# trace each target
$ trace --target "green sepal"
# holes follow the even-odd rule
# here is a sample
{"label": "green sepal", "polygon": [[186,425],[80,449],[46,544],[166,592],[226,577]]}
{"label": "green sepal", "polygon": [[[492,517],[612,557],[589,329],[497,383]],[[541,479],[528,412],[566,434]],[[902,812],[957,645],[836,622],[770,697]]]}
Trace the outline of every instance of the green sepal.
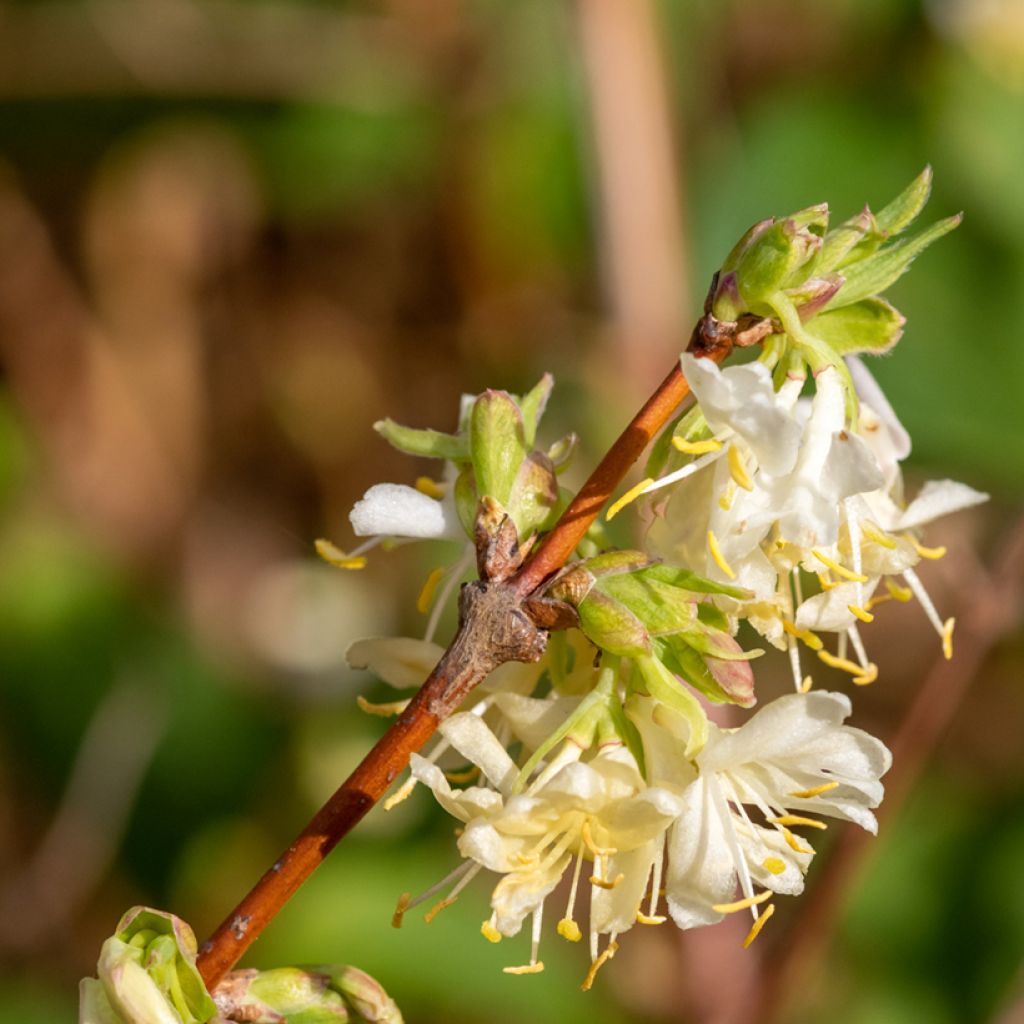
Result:
{"label": "green sepal", "polygon": [[869,208],[865,208],[825,236],[818,264],[819,273],[833,272],[844,266],[867,240],[872,252],[880,245],[883,238],[877,227],[877,223]]}
{"label": "green sepal", "polygon": [[810,253],[793,221],[779,220],[761,234],[740,259],[736,272],[738,288],[749,313],[764,315],[764,304],[767,297],[790,284],[798,268],[806,261]]}
{"label": "green sepal", "polygon": [[634,657],[650,654],[651,642],[648,632],[638,617],[618,601],[594,588],[577,607],[582,632],[598,647],[613,654]]}
{"label": "green sepal", "polygon": [[635,662],[647,694],[679,713],[689,725],[690,735],[684,755],[688,758],[694,758],[706,744],[708,733],[708,719],[698,700],[679,681],[657,657],[646,656],[636,658]]}
{"label": "green sepal", "polygon": [[875,215],[875,220],[879,229],[887,235],[894,235],[900,233],[916,219],[930,198],[933,174],[930,166],[926,166],[902,193]]}
{"label": "green sepal", "polygon": [[521,462],[512,487],[509,499],[509,512],[517,528],[520,538],[524,540],[534,532],[553,522],[559,503],[559,490],[554,468],[547,456],[535,450]]}
{"label": "green sepal", "polygon": [[589,749],[597,741],[599,734],[609,735],[609,730],[615,732],[613,710],[616,706],[621,711],[616,685],[619,667],[618,658],[604,658],[596,684],[554,732],[545,739],[533,752],[516,775],[511,788],[513,794],[521,793],[533,771],[547,755],[560,743],[569,740],[582,750]]}
{"label": "green sepal", "polygon": [[553,387],[554,379],[550,373],[545,373],[537,384],[519,400],[519,405],[522,415],[524,439],[527,449],[533,448],[539,423],[543,415]]}
{"label": "green sepal", "polygon": [[469,458],[469,445],[465,436],[441,432],[431,429],[421,429],[405,427],[388,418],[375,422],[373,428],[396,449],[404,453],[420,457],[441,459],[454,462],[466,462]]}
{"label": "green sepal", "polygon": [[957,227],[963,218],[958,214],[940,221],[916,235],[885,246],[866,258],[851,263],[843,269],[845,283],[829,306],[830,310],[841,308],[882,292],[895,282],[909,267],[914,258],[932,243]]}
{"label": "green sepal", "polygon": [[715,676],[708,665],[703,654],[692,646],[682,634],[655,638],[656,652],[669,669],[691,686],[715,703],[728,703],[746,707],[752,706],[756,701],[753,694],[752,673],[737,673],[737,685],[734,692],[724,686]]}
{"label": "green sepal", "polygon": [[470,416],[470,455],[474,471],[478,495],[491,497],[508,508],[512,488],[521,465],[528,452],[524,434],[523,418],[518,406],[509,394],[503,391],[489,390],[482,393],[473,404]]}
{"label": "green sepal", "polygon": [[882,297],[874,296],[834,310],[830,309],[814,318],[813,332],[839,355],[867,352],[880,354],[890,350],[902,336],[906,318]]}
{"label": "green sepal", "polygon": [[470,538],[475,535],[475,525],[479,500],[472,468],[468,465],[457,475],[453,488],[453,493],[456,511],[462,526]]}
{"label": "green sepal", "polygon": [[556,473],[560,473],[567,468],[572,462],[578,449],[579,439],[575,432],[570,432],[550,446],[546,452],[554,467]]}
{"label": "green sepal", "polygon": [[697,615],[698,621],[707,626],[714,629],[718,629],[724,632],[730,632],[730,625],[728,616],[720,609],[708,602],[699,602],[697,608]]}
{"label": "green sepal", "polygon": [[656,563],[640,570],[640,575],[648,579],[659,581],[688,592],[724,595],[739,600],[750,600],[753,596],[752,592],[744,588],[733,586],[708,579],[686,569],[662,563]]}
{"label": "green sepal", "polygon": [[674,632],[691,627],[696,619],[695,601],[673,584],[654,579],[646,571],[605,577],[596,581],[594,590],[618,601],[642,622],[649,633],[656,634]]}

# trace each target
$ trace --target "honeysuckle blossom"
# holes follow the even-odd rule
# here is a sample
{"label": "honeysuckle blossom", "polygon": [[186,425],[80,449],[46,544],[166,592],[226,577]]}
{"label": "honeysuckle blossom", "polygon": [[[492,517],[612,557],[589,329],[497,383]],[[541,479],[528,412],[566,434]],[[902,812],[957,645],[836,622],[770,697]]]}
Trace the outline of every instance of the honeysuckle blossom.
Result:
{"label": "honeysuckle blossom", "polygon": [[[585,879],[590,891],[590,946],[592,966],[584,987],[588,987],[598,967],[615,954],[617,936],[635,924],[653,867],[660,856],[664,831],[682,810],[679,796],[664,788],[647,786],[632,754],[623,745],[605,745],[584,762],[582,750],[570,741],[562,745],[532,781],[524,782],[520,770],[498,740],[476,714],[460,712],[442,726],[445,739],[480,770],[488,785],[453,791],[443,772],[430,760],[414,755],[411,764],[413,776],[430,787],[441,806],[465,824],[457,843],[466,862],[437,886],[413,900],[402,900],[400,914],[454,883],[452,890],[427,914],[428,919],[453,900],[483,868],[503,875],[492,893],[492,914],[480,930],[493,943],[518,933],[527,917],[532,917],[531,955],[528,964],[505,969],[510,973],[533,973],[544,969],[539,950],[545,902],[565,873],[572,869],[570,895],[556,931],[572,942],[583,937],[574,916],[585,861],[593,863]],[[600,936],[610,936],[604,950],[600,949]]]}
{"label": "honeysuckle blossom", "polygon": [[[843,724],[852,708],[846,695],[819,691],[784,696],[766,705],[737,730],[723,730],[711,723],[708,740],[695,760],[697,776],[682,792],[682,809],[668,834],[665,890],[669,914],[681,929],[715,923],[732,911],[750,909],[754,918],[748,944],[772,913],[771,894],[799,894],[814,851],[793,829],[827,827],[811,814],[850,820],[874,834],[878,826],[872,810],[880,804],[884,792],[880,781],[892,759],[884,744],[862,731]],[[679,736],[680,723],[663,709],[634,703],[631,714],[643,738],[651,782],[692,777],[694,767],[679,754],[683,743],[668,744],[666,734]]]}

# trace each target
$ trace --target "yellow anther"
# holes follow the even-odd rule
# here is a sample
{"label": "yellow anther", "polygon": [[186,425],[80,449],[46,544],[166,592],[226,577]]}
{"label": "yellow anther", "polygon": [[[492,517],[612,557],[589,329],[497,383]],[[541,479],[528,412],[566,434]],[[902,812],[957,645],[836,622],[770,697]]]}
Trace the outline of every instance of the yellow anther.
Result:
{"label": "yellow anther", "polygon": [[496,944],[501,941],[502,935],[490,921],[484,921],[480,927],[480,932],[482,936],[490,942]]}
{"label": "yellow anther", "polygon": [[818,657],[828,666],[842,670],[854,676],[860,676],[868,670],[856,663],[847,659],[838,657],[825,650],[822,650],[818,652]]}
{"label": "yellow anther", "polygon": [[648,487],[655,482],[653,478],[646,478],[629,490],[609,507],[606,514],[606,521],[611,521],[622,509],[645,493]]}
{"label": "yellow anther", "polygon": [[839,783],[834,781],[827,782],[815,787],[790,793],[789,796],[801,799],[809,799],[838,788]]}
{"label": "yellow anther", "polygon": [[418,596],[416,603],[416,607],[418,612],[425,614],[430,608],[438,586],[444,575],[444,568],[438,567],[430,572]]}
{"label": "yellow anther", "polygon": [[367,563],[366,557],[361,555],[357,556],[348,555],[330,541],[320,537],[315,542],[315,550],[322,559],[335,567],[350,570],[358,570],[364,568]]}
{"label": "yellow anther", "polygon": [[709,550],[712,558],[724,574],[730,579],[736,579],[736,574],[726,561],[723,556],[716,537],[712,530],[708,530],[707,537]]}
{"label": "yellow anther", "polygon": [[717,502],[723,511],[730,511],[736,490],[736,485],[731,479]]}
{"label": "yellow anther", "polygon": [[847,607],[850,612],[858,619],[863,622],[869,623],[874,621],[874,616],[866,609],[853,604],[848,604]]}
{"label": "yellow anther", "polygon": [[424,916],[425,923],[430,924],[435,917],[443,910],[455,902],[455,898],[446,898],[435,904]]}
{"label": "yellow anther", "polygon": [[937,560],[943,558],[947,552],[946,546],[931,548],[923,546],[915,539],[911,537],[911,542],[919,556],[925,559],[932,560]]}
{"label": "yellow anther", "polygon": [[475,766],[461,772],[444,772],[445,778],[450,782],[457,784],[462,784],[470,782],[476,779],[480,773],[480,769]]}
{"label": "yellow anther", "polygon": [[748,491],[753,491],[753,482],[747,470],[743,460],[742,454],[735,444],[729,446],[727,457],[731,475],[737,485]]}
{"label": "yellow anther", "polygon": [[773,875],[778,875],[784,873],[786,869],[786,865],[784,861],[779,858],[773,857],[768,857],[762,862],[762,866]]}
{"label": "yellow anther", "polygon": [[441,484],[426,476],[417,477],[415,484],[415,489],[421,493],[437,500],[444,498],[446,492],[444,488]]}
{"label": "yellow anther", "polygon": [[592,884],[606,890],[614,890],[624,879],[625,875],[620,873],[615,879],[611,880],[604,879],[594,875],[590,876],[589,881]]}
{"label": "yellow anther", "polygon": [[743,943],[743,948],[748,948],[752,942],[756,939],[761,930],[774,913],[775,908],[775,904],[769,904],[754,922],[750,930]]}
{"label": "yellow anther", "polygon": [[521,966],[504,967],[502,972],[512,975],[523,975],[540,973],[544,971],[544,963],[541,961]]}
{"label": "yellow anther", "polygon": [[383,806],[385,811],[389,811],[402,802],[411,794],[417,783],[416,779],[411,777],[391,796],[385,800]]}
{"label": "yellow anther", "polygon": [[410,702],[409,699],[383,703],[374,703],[369,701],[361,695],[357,695],[356,700],[357,705],[364,713],[382,717],[388,717],[399,714],[404,711]]}
{"label": "yellow anther", "polygon": [[783,630],[790,635],[804,642],[811,650],[820,651],[823,647],[823,642],[816,634],[809,630],[800,628],[788,620],[782,619]]}
{"label": "yellow anther", "polygon": [[711,905],[711,909],[717,913],[727,914],[741,911],[762,903],[771,898],[773,894],[771,890],[766,890],[760,893],[734,902]]}
{"label": "yellow anther", "polygon": [[809,693],[813,685],[812,675],[806,675],[802,681],[799,688],[799,692],[804,693]]}
{"label": "yellow anther", "polygon": [[613,856],[617,851],[615,847],[601,847],[597,845],[593,838],[589,820],[585,820],[582,825],[581,830],[581,838],[594,857]]}
{"label": "yellow anther", "polygon": [[566,917],[558,922],[557,929],[557,933],[569,941],[574,942],[580,941],[582,934],[578,925],[572,918]]}
{"label": "yellow anther", "polygon": [[661,915],[654,916],[650,916],[638,911],[636,917],[636,921],[641,924],[648,925],[659,925],[666,922],[667,918]]}
{"label": "yellow anther", "polygon": [[869,663],[869,665],[864,668],[861,673],[853,677],[852,682],[856,685],[861,686],[865,686],[870,684],[877,680],[879,672],[877,665],[873,663]]}
{"label": "yellow anther", "polygon": [[673,436],[671,444],[679,451],[684,454],[691,455],[702,455],[717,451],[722,448],[722,444],[718,440],[710,439],[699,441],[689,441],[681,437]]}
{"label": "yellow anther", "polygon": [[818,580],[823,592],[830,590],[839,584],[830,580],[826,573],[818,573],[817,576]]}
{"label": "yellow anther", "polygon": [[395,910],[392,917],[392,927],[397,929],[401,928],[404,915],[411,900],[411,893],[407,892],[401,894],[397,902]]}
{"label": "yellow anther", "polygon": [[863,583],[868,581],[868,577],[861,574],[856,573],[820,552],[820,549],[812,549],[812,554],[830,570],[840,577],[850,581]]}
{"label": "yellow anther", "polygon": [[589,991],[600,968],[609,960],[613,958],[618,949],[618,944],[615,942],[611,942],[592,964],[583,982],[580,987],[581,991]]}
{"label": "yellow anther", "polygon": [[942,647],[944,656],[946,660],[950,660],[953,655],[953,633],[955,626],[955,617],[950,617],[944,622],[942,633]]}
{"label": "yellow anther", "polygon": [[791,814],[786,814],[769,820],[776,824],[786,826],[805,826],[823,830],[828,828],[827,824],[818,820],[803,816]]}
{"label": "yellow anther", "polygon": [[892,595],[888,594],[877,594],[869,599],[865,605],[865,609],[870,612],[876,607],[893,599]]}
{"label": "yellow anther", "polygon": [[861,533],[866,539],[881,546],[891,550],[897,548],[897,543],[895,539],[867,524],[861,523]]}
{"label": "yellow anther", "polygon": [[534,854],[530,854],[516,853],[515,858],[516,862],[525,867],[537,865],[539,862],[539,857]]}
{"label": "yellow anther", "polygon": [[886,587],[888,592],[894,600],[905,603],[913,599],[913,592],[910,588],[902,587],[891,580],[886,580]]}
{"label": "yellow anther", "polygon": [[791,849],[798,853],[813,855],[814,849],[801,844],[795,834],[791,832],[788,828],[782,827],[782,833],[784,839]]}

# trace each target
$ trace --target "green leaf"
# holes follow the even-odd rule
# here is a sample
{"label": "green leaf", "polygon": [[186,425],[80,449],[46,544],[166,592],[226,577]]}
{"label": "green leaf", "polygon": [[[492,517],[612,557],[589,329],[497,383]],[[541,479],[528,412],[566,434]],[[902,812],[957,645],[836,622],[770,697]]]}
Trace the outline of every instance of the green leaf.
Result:
{"label": "green leaf", "polygon": [[893,347],[902,335],[905,319],[898,311],[885,300],[879,297],[871,297],[835,310],[827,310],[814,318],[812,328],[817,336],[839,354],[844,355],[867,351],[876,354],[884,353]]}
{"label": "green leaf", "polygon": [[521,398],[519,403],[523,420],[524,437],[527,449],[533,448],[539,423],[543,415],[554,384],[553,376],[549,373],[545,373],[535,387]]}
{"label": "green leaf", "polygon": [[931,193],[932,183],[932,170],[930,166],[926,166],[904,191],[878,213],[875,218],[879,229],[889,235],[894,235],[901,232],[915,220],[927,203]]}
{"label": "green leaf", "polygon": [[429,458],[436,458],[456,462],[463,462],[469,459],[469,446],[465,437],[445,433],[430,429],[420,429],[405,427],[388,418],[375,422],[374,429],[395,448],[407,454]]}
{"label": "green leaf", "polygon": [[615,549],[587,559],[584,566],[593,576],[602,578],[625,573],[632,573],[649,565],[651,559],[644,553],[639,551],[626,549]]}
{"label": "green leaf", "polygon": [[513,484],[528,450],[525,440],[522,414],[510,395],[503,391],[487,390],[474,401],[470,417],[470,453],[475,475],[478,495],[491,497],[508,508]]}
{"label": "green leaf", "polygon": [[830,304],[830,310],[841,308],[882,292],[897,280],[909,267],[914,258],[932,243],[957,227],[963,218],[958,214],[938,222],[916,236],[900,240],[881,249],[876,253],[846,267],[842,272],[847,280]]}

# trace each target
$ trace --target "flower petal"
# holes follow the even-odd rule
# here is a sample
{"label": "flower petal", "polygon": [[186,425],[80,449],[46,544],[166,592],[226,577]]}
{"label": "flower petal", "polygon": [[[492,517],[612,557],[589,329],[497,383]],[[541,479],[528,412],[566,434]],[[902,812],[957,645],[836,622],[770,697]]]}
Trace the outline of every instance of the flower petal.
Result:
{"label": "flower petal", "polygon": [[382,536],[421,539],[458,539],[464,535],[453,509],[444,503],[434,499],[407,485],[387,483],[373,485],[354,506],[349,515],[353,531],[358,536]]}
{"label": "flower petal", "polygon": [[354,642],[347,650],[346,657],[349,666],[355,669],[367,669],[391,686],[401,689],[419,687],[437,664],[444,650],[438,645],[424,640],[404,637],[366,638]]}

